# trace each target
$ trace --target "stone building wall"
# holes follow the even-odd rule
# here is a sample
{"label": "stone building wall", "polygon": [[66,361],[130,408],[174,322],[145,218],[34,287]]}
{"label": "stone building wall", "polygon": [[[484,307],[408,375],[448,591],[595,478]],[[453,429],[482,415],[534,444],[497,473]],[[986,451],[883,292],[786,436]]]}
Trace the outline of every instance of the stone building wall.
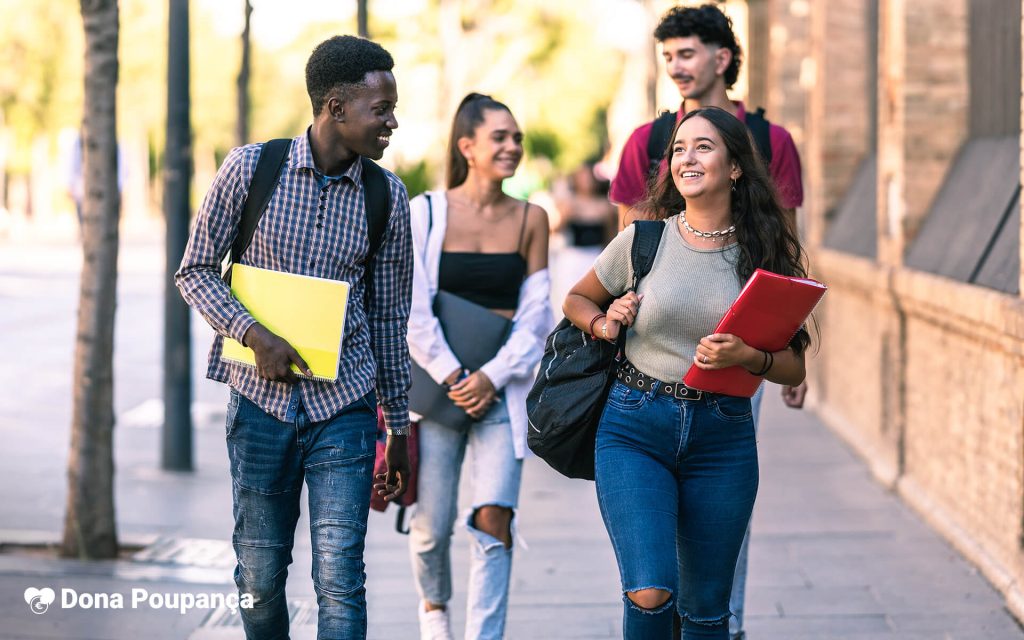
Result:
{"label": "stone building wall", "polygon": [[[786,127],[801,128],[806,200],[802,217],[814,275],[831,287],[816,315],[822,341],[809,364],[810,406],[868,462],[879,481],[892,488],[959,549],[1006,595],[1008,607],[1021,619],[1024,614],[1024,442],[1024,302],[1022,298],[904,267],[903,256],[935,199],[957,153],[969,136],[969,12],[994,0],[878,0],[877,14],[872,14],[867,0],[770,0],[771,59],[765,69],[771,111]],[[877,152],[876,200],[864,203],[864,216],[877,216],[877,260],[858,257],[820,245],[828,214],[845,195],[857,167],[871,151]],[[877,110],[877,126],[872,123],[872,100]]]}

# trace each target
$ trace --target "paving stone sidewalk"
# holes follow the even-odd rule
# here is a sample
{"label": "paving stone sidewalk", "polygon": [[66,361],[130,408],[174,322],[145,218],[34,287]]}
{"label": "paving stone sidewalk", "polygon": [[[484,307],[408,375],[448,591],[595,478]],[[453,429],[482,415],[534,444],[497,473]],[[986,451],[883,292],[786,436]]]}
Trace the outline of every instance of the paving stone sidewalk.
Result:
{"label": "paving stone sidewalk", "polygon": [[[122,540],[138,546],[135,555],[115,562],[86,563],[0,548],[0,639],[241,639],[238,617],[225,608],[177,610],[130,607],[133,588],[160,594],[231,594],[230,487],[223,438],[225,390],[201,377],[211,333],[202,321],[194,320],[196,472],[185,474],[159,471],[159,404],[162,259],[158,240],[141,233],[126,238],[122,259],[116,353],[118,427],[116,433],[118,523]],[[863,464],[810,413],[784,409],[773,386],[766,399],[760,433],[761,484],[753,525],[747,620],[749,640],[821,640],[1024,639],[1021,629],[980,574],[896,498],[875,484]],[[67,452],[78,255],[71,240],[54,238],[0,246],[0,345],[8,356],[0,370],[0,493],[0,544],[55,541],[61,531]],[[526,462],[519,525],[529,548],[516,548],[507,637],[515,639],[620,637],[621,605],[615,561],[600,519],[592,483],[563,479],[534,458]],[[371,514],[366,554],[371,638],[416,638],[414,592],[405,537],[393,531],[393,514]],[[293,607],[293,639],[315,638],[308,520],[299,523],[288,591]],[[463,627],[468,548],[466,532],[459,531],[453,554],[457,588],[452,605],[457,636]],[[84,593],[123,593],[125,609],[61,608],[61,588]],[[32,614],[23,596],[28,587],[56,589],[59,598],[44,615]]]}

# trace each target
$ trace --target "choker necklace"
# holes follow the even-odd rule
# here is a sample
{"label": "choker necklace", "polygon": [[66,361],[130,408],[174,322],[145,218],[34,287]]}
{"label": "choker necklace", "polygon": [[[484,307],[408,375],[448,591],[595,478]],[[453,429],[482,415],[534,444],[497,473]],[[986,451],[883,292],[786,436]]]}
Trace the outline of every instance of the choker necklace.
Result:
{"label": "choker necklace", "polygon": [[690,233],[701,238],[710,239],[715,242],[721,239],[727,238],[735,233],[736,229],[735,225],[730,225],[727,229],[708,232],[700,231],[695,229],[687,222],[686,218],[685,209],[680,214],[680,219],[685,229]]}

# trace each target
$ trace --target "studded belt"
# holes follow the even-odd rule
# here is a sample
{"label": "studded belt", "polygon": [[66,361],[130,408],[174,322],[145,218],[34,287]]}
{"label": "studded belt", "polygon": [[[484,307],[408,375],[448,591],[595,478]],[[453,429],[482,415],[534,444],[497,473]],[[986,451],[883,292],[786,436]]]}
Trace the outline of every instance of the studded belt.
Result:
{"label": "studded belt", "polygon": [[642,391],[650,391],[653,387],[658,394],[666,395],[677,399],[690,400],[700,400],[703,396],[703,391],[689,387],[682,382],[670,383],[663,382],[648,376],[639,371],[628,361],[624,361],[620,366],[616,374],[617,379],[632,388]]}

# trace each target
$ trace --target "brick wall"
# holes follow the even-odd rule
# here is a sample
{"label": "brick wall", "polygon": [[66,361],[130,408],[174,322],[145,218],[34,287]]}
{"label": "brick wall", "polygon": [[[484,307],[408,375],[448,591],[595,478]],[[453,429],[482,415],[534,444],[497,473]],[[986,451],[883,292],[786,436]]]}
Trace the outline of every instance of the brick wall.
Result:
{"label": "brick wall", "polygon": [[[870,19],[866,0],[771,0],[771,109],[788,121],[805,123],[803,144],[812,271],[831,287],[817,314],[823,342],[809,364],[810,404],[865,460],[879,481],[891,487],[974,563],[1005,594],[1010,611],[1024,619],[1024,454],[1024,299],[904,268],[901,255],[927,213],[955,154],[967,137],[968,0],[878,0],[878,61],[871,59]],[[858,162],[870,148],[870,92],[863,87],[877,62],[878,256],[877,262],[821,248],[820,239],[826,213],[848,186]]]}
{"label": "brick wall", "polygon": [[846,191],[858,166],[871,147],[869,136],[871,95],[867,90],[868,83],[873,74],[869,64],[849,64],[850,59],[868,60],[869,39],[866,4],[863,0],[833,0],[821,8],[825,12],[824,29],[818,49],[824,57],[823,70],[828,70],[819,78],[823,95],[824,136],[822,154],[823,206],[830,211]]}
{"label": "brick wall", "polygon": [[939,187],[954,155],[965,139],[967,132],[968,79],[968,41],[967,0],[913,0],[905,13],[905,98],[904,147],[906,170],[904,233],[908,242],[913,238]]}

